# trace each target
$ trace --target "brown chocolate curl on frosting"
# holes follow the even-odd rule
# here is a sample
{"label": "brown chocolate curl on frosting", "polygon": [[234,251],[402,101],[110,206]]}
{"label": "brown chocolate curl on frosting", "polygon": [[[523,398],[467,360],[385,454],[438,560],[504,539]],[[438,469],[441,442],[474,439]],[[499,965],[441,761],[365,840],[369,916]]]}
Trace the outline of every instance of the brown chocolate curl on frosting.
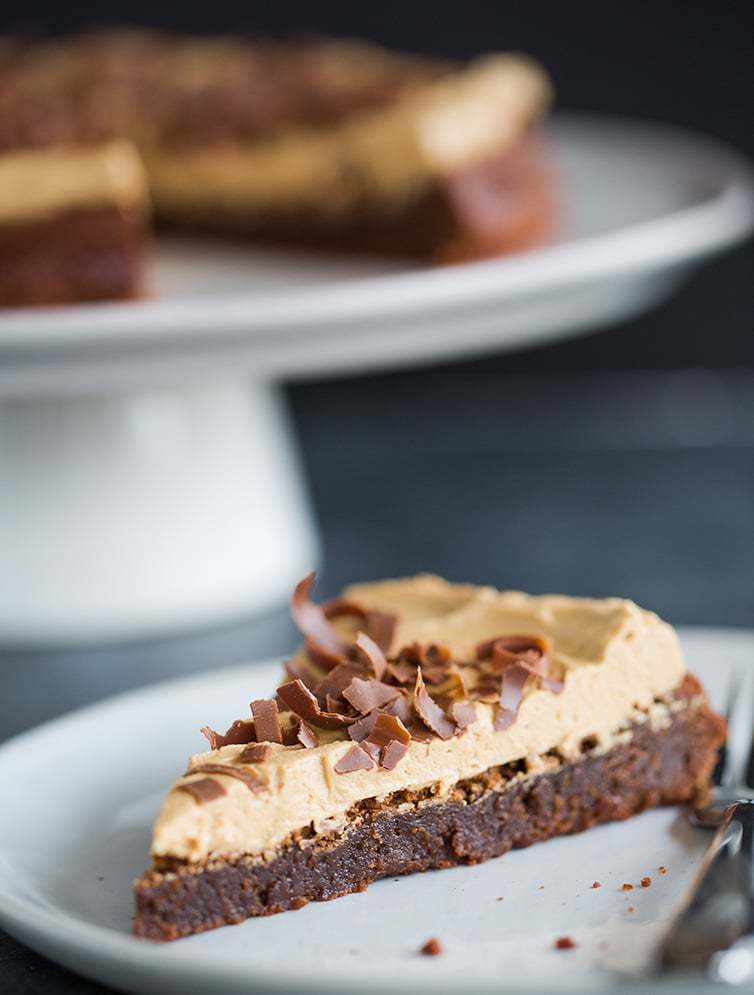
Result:
{"label": "brown chocolate curl on frosting", "polygon": [[384,653],[381,647],[365,633],[359,632],[355,641],[355,649],[358,657],[364,660],[366,664],[370,667],[376,679],[381,682],[386,670],[387,662]]}
{"label": "brown chocolate curl on frosting", "polygon": [[321,728],[332,729],[339,729],[348,725],[353,721],[353,717],[333,712],[323,712],[315,695],[307,689],[301,680],[295,680],[280,686],[277,690],[277,694],[282,700],[297,716],[310,724]]}
{"label": "brown chocolate curl on frosting", "polygon": [[311,572],[296,585],[291,602],[291,612],[294,622],[304,637],[307,647],[314,656],[317,662],[330,669],[347,660],[349,653],[349,647],[335,632],[330,624],[322,606],[312,601],[310,596],[315,582],[315,573]]}
{"label": "brown chocolate curl on frosting", "polygon": [[244,783],[247,788],[255,793],[265,790],[269,787],[267,780],[255,771],[248,770],[222,764],[213,764],[203,764],[192,769],[189,773],[202,773],[226,776],[234,778]]}
{"label": "brown chocolate curl on frosting", "polygon": [[212,778],[207,777],[196,781],[189,782],[179,785],[177,789],[185,792],[191,795],[194,799],[200,805],[226,795],[226,790],[219,782]]}
{"label": "brown chocolate curl on frosting", "polygon": [[451,715],[459,731],[465,730],[469,726],[477,721],[477,716],[476,709],[473,703],[469,701],[460,701],[452,704],[450,709]]}
{"label": "brown chocolate curl on frosting", "polygon": [[274,700],[266,699],[259,699],[251,702],[250,706],[254,721],[257,741],[282,744],[282,737],[280,725],[278,718],[278,706]]}
{"label": "brown chocolate curl on frosting", "polygon": [[336,773],[342,774],[354,772],[360,770],[369,770],[374,768],[375,762],[370,754],[363,749],[360,745],[355,745],[335,764],[334,769]]}
{"label": "brown chocolate curl on frosting", "polygon": [[380,708],[399,697],[400,689],[383,683],[374,679],[364,680],[358,677],[354,677],[350,684],[343,691],[343,696],[356,711],[363,715]]}
{"label": "brown chocolate curl on frosting", "polygon": [[379,713],[376,718],[371,730],[365,740],[361,743],[361,747],[369,750],[370,754],[385,769],[392,770],[407,753],[411,737],[409,732],[397,717],[384,713]]}
{"label": "brown chocolate curl on frosting", "polygon": [[450,739],[456,731],[454,723],[449,720],[443,711],[430,696],[424,684],[421,667],[417,667],[413,698],[413,706],[421,721],[434,733],[444,740]]}
{"label": "brown chocolate curl on frosting", "polygon": [[253,720],[235,720],[224,735],[219,733],[207,726],[202,727],[200,731],[208,741],[212,751],[217,750],[224,746],[231,745],[244,745],[256,741],[255,727]]}
{"label": "brown chocolate curl on frosting", "polygon": [[414,684],[417,670],[421,668],[425,680],[431,684],[441,684],[448,678],[451,666],[451,655],[449,650],[445,647],[433,644],[427,646],[416,642],[401,649],[397,659],[393,664],[392,671],[394,678],[403,684]]}
{"label": "brown chocolate curl on frosting", "polygon": [[236,759],[238,763],[257,763],[262,762],[269,758],[272,752],[270,744],[266,742],[261,743],[253,743],[246,746]]}
{"label": "brown chocolate curl on frosting", "polygon": [[343,692],[352,682],[355,677],[363,677],[366,672],[356,664],[349,662],[340,664],[326,674],[324,678],[313,686],[306,685],[316,696],[322,705],[329,698],[337,699],[342,698]]}
{"label": "brown chocolate curl on frosting", "polygon": [[298,724],[297,737],[298,742],[305,748],[314,748],[319,746],[319,737],[316,731],[304,721],[300,720]]}
{"label": "brown chocolate curl on frosting", "polygon": [[540,636],[522,636],[512,635],[489,640],[479,644],[476,649],[477,660],[485,662],[493,671],[501,674],[499,701],[495,716],[494,727],[499,730],[506,729],[515,721],[523,698],[526,686],[530,678],[535,679],[539,685],[558,695],[563,689],[563,682],[549,675],[550,656],[552,648],[549,640]]}
{"label": "brown chocolate curl on frosting", "polygon": [[292,617],[304,637],[307,648],[313,661],[325,669],[330,669],[354,656],[355,650],[337,634],[330,624],[331,619],[351,615],[356,617],[364,624],[370,644],[369,657],[375,652],[384,654],[388,650],[394,634],[396,623],[395,617],[381,612],[366,611],[359,605],[346,599],[338,598],[319,606],[310,599],[316,575],[312,572],[299,582],[294,591],[291,604]]}

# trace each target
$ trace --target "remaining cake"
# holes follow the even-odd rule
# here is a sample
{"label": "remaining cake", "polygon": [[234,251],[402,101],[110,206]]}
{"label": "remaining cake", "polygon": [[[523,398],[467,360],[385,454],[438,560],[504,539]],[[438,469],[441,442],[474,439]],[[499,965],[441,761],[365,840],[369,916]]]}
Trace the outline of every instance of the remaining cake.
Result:
{"label": "remaining cake", "polygon": [[0,45],[0,258],[12,265],[0,267],[0,306],[125,296],[139,291],[144,227],[150,199],[159,223],[330,249],[376,252],[441,261],[469,259],[528,247],[548,234],[552,216],[550,178],[535,126],[549,104],[550,84],[540,67],[520,55],[490,55],[462,65],[392,53],[368,44],[333,41],[283,42],[183,38],[142,31],[115,31],[54,42]]}
{"label": "remaining cake", "polygon": [[559,834],[578,832],[604,821],[627,818],[653,805],[703,801],[724,729],[696,679],[685,672],[677,638],[671,626],[626,600],[540,596],[449,583],[431,576],[351,587],[342,598],[319,607],[310,600],[312,575],[296,587],[292,613],[305,638],[305,647],[288,663],[275,699],[251,701],[249,716],[235,721],[223,735],[205,726],[209,750],[191,757],[187,771],[170,790],[154,828],[151,869],[135,882],[137,936],[166,940],[362,890],[377,878],[481,861]]}

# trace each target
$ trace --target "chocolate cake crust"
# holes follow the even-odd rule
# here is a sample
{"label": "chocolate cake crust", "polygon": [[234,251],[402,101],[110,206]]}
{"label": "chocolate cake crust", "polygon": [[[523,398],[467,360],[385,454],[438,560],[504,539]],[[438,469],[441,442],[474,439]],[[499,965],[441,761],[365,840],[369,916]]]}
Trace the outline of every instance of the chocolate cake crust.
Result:
{"label": "chocolate cake crust", "polygon": [[44,218],[3,225],[0,234],[0,307],[10,307],[131,298],[140,296],[143,288],[144,254],[148,240],[147,223],[142,211],[110,205],[76,208]]}
{"label": "chocolate cake crust", "polygon": [[344,833],[291,840],[270,860],[246,857],[194,866],[176,863],[172,870],[154,870],[135,883],[136,910],[135,935],[154,940],[170,940],[260,915],[268,915],[363,890],[378,878],[478,862],[560,835],[580,832],[597,824],[629,817],[653,806],[703,800],[718,746],[724,736],[724,723],[698,696],[702,693],[697,681],[688,674],[677,694],[689,704],[674,713],[668,727],[657,729],[647,722],[633,726],[630,740],[600,754],[590,753],[588,743],[583,758],[570,764],[551,757],[555,770],[522,778],[521,761],[458,783],[448,799],[400,810],[401,797],[385,804],[369,798],[349,811],[350,825]]}

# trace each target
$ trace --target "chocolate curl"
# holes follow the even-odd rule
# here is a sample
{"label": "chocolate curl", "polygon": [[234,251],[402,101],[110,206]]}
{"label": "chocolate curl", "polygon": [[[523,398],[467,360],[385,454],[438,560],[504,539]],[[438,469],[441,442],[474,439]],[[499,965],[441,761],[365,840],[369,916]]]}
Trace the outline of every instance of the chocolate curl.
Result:
{"label": "chocolate curl", "polygon": [[397,624],[397,616],[377,611],[367,611],[365,615],[365,623],[367,634],[385,655],[389,652]]}
{"label": "chocolate curl", "polygon": [[282,743],[282,736],[278,716],[278,706],[274,700],[262,699],[252,701],[250,707],[254,720],[257,742],[263,742]]}
{"label": "chocolate curl", "polygon": [[397,616],[373,610],[366,610],[355,602],[342,598],[336,598],[321,605],[327,620],[347,616],[354,616],[362,622],[367,634],[383,652],[387,653],[391,645],[397,623]]}
{"label": "chocolate curl", "polygon": [[205,803],[226,795],[226,788],[214,779],[208,777],[202,779],[185,783],[177,786],[177,790],[183,791],[189,794],[193,797],[197,804],[201,805]]}
{"label": "chocolate curl", "polygon": [[459,732],[464,730],[470,725],[477,721],[477,714],[476,709],[472,702],[468,701],[460,701],[452,704],[450,712]]}
{"label": "chocolate curl", "polygon": [[379,709],[397,698],[401,690],[373,679],[366,680],[356,677],[343,692],[343,696],[355,710],[361,714],[367,714],[375,709]]}
{"label": "chocolate curl", "polygon": [[315,580],[315,573],[311,572],[296,585],[291,602],[291,612],[294,622],[304,637],[307,647],[318,662],[329,670],[346,661],[350,648],[333,630],[322,607],[311,600],[310,596]]}
{"label": "chocolate curl", "polygon": [[433,700],[427,691],[423,680],[421,667],[417,667],[413,698],[413,706],[421,721],[433,732],[443,740],[451,739],[455,732],[455,726],[447,717],[443,711]]}
{"label": "chocolate curl", "polygon": [[359,632],[356,638],[355,643],[356,650],[371,668],[377,681],[381,681],[385,673],[387,662],[383,651],[379,645],[366,634],[363,632]]}
{"label": "chocolate curl", "polygon": [[558,694],[563,690],[563,682],[549,675],[549,666],[551,661],[552,643],[544,637],[534,635],[526,636],[516,636],[501,637],[481,643],[477,647],[477,659],[490,661],[491,666],[505,674],[508,668],[514,664],[525,669],[532,675],[537,677],[540,685],[545,687],[553,693]]}
{"label": "chocolate curl", "polygon": [[292,681],[298,679],[311,691],[316,692],[319,682],[318,677],[314,674],[305,666],[294,660],[284,661],[283,668]]}
{"label": "chocolate curl", "polygon": [[352,723],[353,717],[331,712],[323,712],[315,695],[307,689],[299,679],[285,684],[277,689],[277,694],[293,712],[305,721],[317,727],[329,729],[340,729]]}
{"label": "chocolate curl", "polygon": [[539,685],[557,694],[563,690],[563,682],[550,676],[548,672],[552,648],[549,640],[540,636],[526,636],[512,635],[489,640],[479,644],[476,651],[477,659],[489,661],[489,665],[502,674],[499,703],[495,713],[494,726],[497,730],[507,729],[516,719],[529,679],[535,678]]}
{"label": "chocolate curl", "polygon": [[503,730],[508,728],[515,722],[528,680],[533,676],[532,671],[521,663],[514,663],[506,668],[503,674],[500,695],[500,701],[495,710],[494,726],[495,730]]}
{"label": "chocolate curl", "polygon": [[226,745],[243,745],[256,741],[254,722],[250,720],[235,720],[224,735],[219,733],[207,726],[202,727],[200,731],[208,741],[212,751],[217,750]]}
{"label": "chocolate curl", "polygon": [[259,763],[268,759],[272,752],[271,745],[267,742],[248,744],[235,760],[240,764],[250,763]]}
{"label": "chocolate curl", "polygon": [[361,744],[362,749],[367,749],[372,757],[385,769],[392,770],[407,753],[411,737],[410,733],[398,718],[389,714],[381,713],[377,717],[372,729],[366,739]]}
{"label": "chocolate curl", "polygon": [[339,774],[351,773],[360,770],[368,770],[373,769],[375,765],[375,761],[370,754],[359,745],[354,745],[350,749],[334,766],[335,772]]}
{"label": "chocolate curl", "polygon": [[268,789],[268,782],[256,772],[235,767],[227,766],[223,764],[202,764],[192,769],[189,773],[200,773],[213,774],[231,777],[241,781],[250,790],[255,793]]}
{"label": "chocolate curl", "polygon": [[319,737],[316,731],[305,722],[301,720],[298,725],[297,738],[298,742],[305,748],[309,749],[319,746]]}
{"label": "chocolate curl", "polygon": [[365,672],[357,664],[349,662],[338,665],[333,669],[318,683],[314,686],[306,685],[317,697],[321,704],[326,702],[329,697],[336,699],[341,698],[344,690],[350,685],[354,678],[363,676]]}

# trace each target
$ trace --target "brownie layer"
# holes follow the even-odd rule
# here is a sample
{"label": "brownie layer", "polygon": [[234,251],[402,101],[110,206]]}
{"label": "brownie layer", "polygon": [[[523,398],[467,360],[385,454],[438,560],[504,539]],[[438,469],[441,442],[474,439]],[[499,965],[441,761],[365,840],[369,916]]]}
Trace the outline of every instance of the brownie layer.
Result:
{"label": "brownie layer", "polygon": [[564,764],[556,755],[541,759],[557,769],[527,776],[524,762],[511,763],[458,783],[447,797],[433,801],[432,792],[397,792],[385,799],[360,802],[349,811],[347,828],[337,833],[315,835],[302,833],[281,847],[271,859],[244,857],[195,866],[176,864],[172,870],[150,871],[135,883],[136,910],[135,935],[155,940],[170,940],[256,916],[298,908],[313,900],[327,900],[363,889],[381,877],[481,861],[554,836],[578,832],[607,821],[627,818],[652,806],[702,800],[724,731],[724,722],[707,707],[696,679],[687,676],[679,693],[679,706],[664,729],[647,722],[631,727],[628,740],[601,754],[590,754],[587,742],[582,760]]}
{"label": "brownie layer", "polygon": [[0,226],[0,307],[53,304],[136,297],[141,293],[145,245],[147,240],[146,219],[141,211],[113,205],[76,208],[36,220],[26,220]]}

